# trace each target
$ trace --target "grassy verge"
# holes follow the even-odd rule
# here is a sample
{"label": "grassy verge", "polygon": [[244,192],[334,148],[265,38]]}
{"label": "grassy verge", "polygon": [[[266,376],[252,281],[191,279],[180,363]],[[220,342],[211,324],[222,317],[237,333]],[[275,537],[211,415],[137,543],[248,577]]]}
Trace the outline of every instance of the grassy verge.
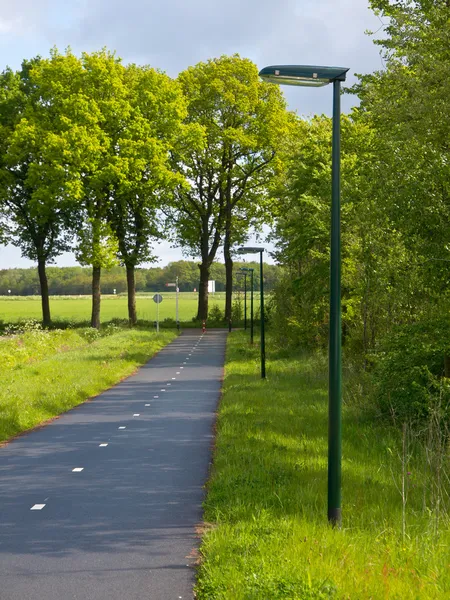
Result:
{"label": "grassy verge", "polygon": [[433,599],[450,597],[450,530],[443,518],[436,528],[436,516],[424,505],[423,490],[415,483],[420,465],[409,462],[406,511],[400,492],[405,469],[397,450],[402,447],[401,434],[374,419],[356,402],[347,400],[344,410],[343,474],[343,528],[335,531],[326,523],[327,413],[327,386],[326,365],[322,357],[286,358],[272,356],[267,365],[268,379],[264,382],[259,379],[257,348],[250,349],[241,331],[229,336],[223,398],[219,413],[216,451],[205,507],[206,532],[201,545],[202,560],[198,573],[197,594],[198,600],[231,599],[257,600],[342,598],[357,599]]}
{"label": "grassy verge", "polygon": [[2,373],[2,384],[0,390],[0,442],[5,440],[69,409],[108,388],[130,374],[176,336],[173,331],[165,331],[158,334],[143,330],[126,330],[110,327],[101,335],[95,330],[31,331],[9,339],[0,339],[0,369]]}

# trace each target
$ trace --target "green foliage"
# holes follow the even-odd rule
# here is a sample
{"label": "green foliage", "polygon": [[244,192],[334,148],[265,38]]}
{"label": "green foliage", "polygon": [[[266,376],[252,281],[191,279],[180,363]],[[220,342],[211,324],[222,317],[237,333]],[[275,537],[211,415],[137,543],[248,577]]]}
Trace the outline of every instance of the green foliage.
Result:
{"label": "green foliage", "polygon": [[437,410],[444,421],[450,422],[450,381],[445,372],[445,359],[450,360],[450,322],[447,316],[439,318],[428,319],[393,330],[383,346],[381,357],[377,360],[375,372],[376,392],[379,405],[383,413],[400,422],[423,422],[429,419],[431,413]]}
{"label": "green foliage", "polygon": [[[7,69],[0,75],[0,202],[5,229],[13,243],[21,248],[24,255],[33,260],[50,261],[64,250],[68,250],[70,245],[70,228],[73,223],[73,208],[82,193],[79,178],[79,166],[78,156],[86,144],[91,145],[86,130],[77,129],[75,125],[61,113],[61,106],[51,101],[38,75],[43,63],[39,57],[25,62],[17,73]],[[75,110],[82,112],[82,108],[78,103]],[[86,116],[86,104],[82,115]],[[77,138],[77,148],[73,145]]]}
{"label": "green foliage", "polygon": [[[235,55],[212,59],[183,71],[178,78],[188,104],[187,124],[196,125],[202,135],[201,144],[183,156],[174,153],[174,168],[184,172],[191,186],[176,188],[171,215],[175,238],[191,256],[201,256],[200,275],[201,293],[207,284],[210,268],[220,245],[224,244],[226,262],[231,260],[231,247],[247,238],[250,224],[257,225],[268,218],[270,202],[267,189],[282,166],[280,151],[290,124],[284,100],[278,87],[261,82],[256,65],[249,60]],[[207,317],[207,304],[205,294],[199,293],[199,318]],[[227,283],[230,294],[232,282]]]}
{"label": "green foliage", "polygon": [[224,318],[224,313],[217,304],[214,304],[210,310],[209,309],[208,319],[208,323],[213,322],[219,323],[223,322]]}
{"label": "green foliage", "polygon": [[[362,102],[352,115],[341,117],[342,135],[342,330],[345,355],[365,368],[369,367],[374,353],[388,352],[380,361],[379,401],[384,411],[393,410],[399,419],[424,418],[435,408],[438,396],[446,405],[447,385],[439,371],[446,346],[430,317],[449,292],[448,264],[449,260],[450,176],[448,154],[450,95],[448,72],[450,40],[449,2],[423,2],[372,0],[371,5],[383,19],[385,37],[375,42],[382,47],[385,69],[360,77],[360,81],[352,90]],[[283,265],[285,274],[274,295],[272,317],[276,323],[280,346],[325,347],[328,337],[329,238],[331,185],[330,118],[317,117],[297,123],[297,140],[291,143],[286,176],[280,179],[276,195],[280,199],[276,229],[277,257]],[[437,337],[427,350],[412,326],[415,322],[426,340],[435,333]],[[389,344],[398,341],[398,331],[402,332],[403,346],[396,352]]]}
{"label": "green foliage", "polygon": [[239,296],[233,300],[231,318],[233,323],[239,323],[243,320],[244,312],[244,308],[243,299]]}

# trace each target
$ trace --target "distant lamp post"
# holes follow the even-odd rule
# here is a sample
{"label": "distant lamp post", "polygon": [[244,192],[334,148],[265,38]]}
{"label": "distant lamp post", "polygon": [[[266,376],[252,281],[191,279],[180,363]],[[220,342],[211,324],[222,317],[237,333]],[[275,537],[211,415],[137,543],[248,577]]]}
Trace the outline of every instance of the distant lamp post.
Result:
{"label": "distant lamp post", "polygon": [[251,343],[253,346],[254,328],[254,318],[253,305],[254,307],[253,298],[253,277],[254,269],[252,268],[241,267],[240,270],[246,272],[250,272],[250,283],[251,293],[250,298],[251,296],[250,305],[250,337]]}
{"label": "distant lamp post", "polygon": [[265,335],[264,312],[264,292],[263,269],[263,256],[264,248],[258,247],[243,247],[238,250],[238,254],[256,253],[260,253],[260,312],[261,342],[261,378],[266,378],[265,357]]}
{"label": "distant lamp post", "polygon": [[263,80],[276,84],[315,87],[321,87],[333,82],[332,156],[332,183],[331,228],[330,277],[330,321],[329,344],[329,425],[328,448],[328,520],[334,525],[341,525],[341,467],[342,445],[342,399],[341,328],[341,288],[340,213],[340,83],[345,80],[348,68],[338,67],[299,65],[283,65],[281,66],[269,66],[262,69],[259,74]]}
{"label": "distant lamp post", "polygon": [[243,276],[244,278],[244,330],[248,329],[247,328],[247,273],[245,269],[241,268],[240,268],[238,273],[236,274],[239,276]]}

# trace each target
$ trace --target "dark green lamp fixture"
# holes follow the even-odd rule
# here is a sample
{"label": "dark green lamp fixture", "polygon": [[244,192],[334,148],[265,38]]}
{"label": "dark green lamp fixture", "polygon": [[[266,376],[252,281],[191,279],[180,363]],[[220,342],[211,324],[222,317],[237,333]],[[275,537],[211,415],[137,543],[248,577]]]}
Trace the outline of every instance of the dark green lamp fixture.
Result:
{"label": "dark green lamp fixture", "polygon": [[328,451],[328,520],[334,525],[341,525],[341,467],[342,445],[342,381],[341,346],[341,271],[340,208],[340,84],[345,81],[348,68],[304,65],[280,65],[264,67],[259,74],[263,80],[274,84],[314,87],[320,87],[333,83],[332,155],[332,192],[331,215],[330,296],[329,370],[329,428]]}

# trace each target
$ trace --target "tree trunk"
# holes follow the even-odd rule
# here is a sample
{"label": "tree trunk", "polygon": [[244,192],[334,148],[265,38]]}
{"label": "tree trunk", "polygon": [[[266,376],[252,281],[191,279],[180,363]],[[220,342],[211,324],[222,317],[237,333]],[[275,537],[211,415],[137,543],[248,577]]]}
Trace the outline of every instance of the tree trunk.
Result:
{"label": "tree trunk", "polygon": [[135,326],[137,321],[136,306],[135,281],[135,265],[126,265],[127,281],[128,303],[128,310],[129,322],[130,326]]}
{"label": "tree trunk", "polygon": [[233,263],[231,255],[231,245],[230,241],[231,233],[230,231],[231,227],[231,223],[229,223],[227,218],[227,224],[225,236],[224,247],[224,254],[226,278],[226,287],[225,310],[225,319],[227,322],[231,320],[232,316],[232,296],[233,274]]}
{"label": "tree trunk", "polygon": [[201,265],[199,265],[200,273],[199,296],[198,307],[197,320],[206,320],[208,316],[208,283],[210,272],[210,266],[207,262],[203,261]]}
{"label": "tree trunk", "polygon": [[100,285],[101,271],[101,267],[94,266],[92,272],[92,308],[91,323],[91,327],[99,329],[100,327],[100,313],[101,291]]}
{"label": "tree trunk", "polygon": [[46,327],[50,326],[51,322],[49,299],[48,282],[46,272],[46,266],[45,259],[38,259],[38,270],[40,285],[40,289],[42,306],[43,326]]}

